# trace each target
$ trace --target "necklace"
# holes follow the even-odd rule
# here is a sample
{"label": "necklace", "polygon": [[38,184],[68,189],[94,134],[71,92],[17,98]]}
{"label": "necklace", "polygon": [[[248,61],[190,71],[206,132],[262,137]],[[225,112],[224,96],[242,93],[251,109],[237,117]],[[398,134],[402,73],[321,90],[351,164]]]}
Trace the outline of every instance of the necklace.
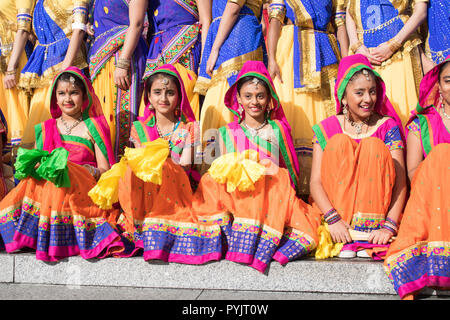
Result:
{"label": "necklace", "polygon": [[441,106],[442,111],[442,115],[447,119],[450,120],[450,115],[447,114],[445,110],[445,105],[443,102]]}
{"label": "necklace", "polygon": [[157,123],[156,126],[156,128],[159,136],[164,139],[166,137],[168,137],[169,147],[172,148],[173,146],[173,144],[171,140],[173,134],[176,130],[178,127],[180,123],[180,121],[179,120],[176,124],[174,123],[171,131],[163,135],[162,132],[159,127]]}
{"label": "necklace", "polygon": [[369,126],[368,124],[371,116],[367,117],[367,119],[366,119],[361,122],[359,122],[357,123],[352,120],[350,120],[348,113],[349,112],[344,112],[345,121],[346,119],[351,125],[351,126],[355,128],[357,136],[358,134],[359,136],[362,132],[362,129],[364,124],[368,126]]}
{"label": "necklace", "polygon": [[265,121],[259,126],[255,128],[252,128],[248,126],[244,119],[243,124],[245,127],[249,132],[253,139],[256,136],[258,136],[258,131],[264,127],[267,123],[267,120],[263,120]]}
{"label": "necklace", "polygon": [[70,135],[73,129],[77,126],[82,122],[82,118],[80,115],[80,118],[73,121],[71,125],[70,126],[62,116],[59,118],[61,119],[61,123],[64,125],[65,129],[65,133],[66,135]]}

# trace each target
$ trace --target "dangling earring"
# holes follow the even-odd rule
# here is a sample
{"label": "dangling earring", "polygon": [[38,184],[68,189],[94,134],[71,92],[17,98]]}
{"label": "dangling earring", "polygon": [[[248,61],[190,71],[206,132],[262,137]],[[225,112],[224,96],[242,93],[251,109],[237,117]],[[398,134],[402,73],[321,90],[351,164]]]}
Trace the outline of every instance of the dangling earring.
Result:
{"label": "dangling earring", "polygon": [[342,111],[345,116],[348,115],[348,104],[346,104],[343,106],[343,110]]}
{"label": "dangling earring", "polygon": [[152,104],[150,103],[149,102],[148,109],[150,110],[154,110],[154,108]]}

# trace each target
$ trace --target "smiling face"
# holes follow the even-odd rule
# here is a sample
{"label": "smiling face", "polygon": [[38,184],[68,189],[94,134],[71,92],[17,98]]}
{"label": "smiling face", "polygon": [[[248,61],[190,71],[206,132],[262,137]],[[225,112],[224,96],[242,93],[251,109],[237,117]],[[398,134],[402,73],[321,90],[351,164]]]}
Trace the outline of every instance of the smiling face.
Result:
{"label": "smiling face", "polygon": [[257,78],[253,78],[253,80],[247,81],[241,86],[237,96],[237,100],[244,110],[246,118],[250,117],[257,121],[261,123],[264,122],[266,110],[270,101],[270,96],[268,91],[262,80],[258,80]]}
{"label": "smiling face", "polygon": [[171,77],[163,75],[159,75],[152,81],[151,85],[150,90],[148,94],[148,98],[156,113],[158,113],[170,118],[174,116],[175,111],[179,104],[180,96],[179,91],[174,79]]}
{"label": "smiling face", "polygon": [[55,95],[57,104],[61,110],[64,115],[69,116],[75,118],[79,118],[82,113],[82,108],[85,101],[87,97],[83,89],[78,85],[72,81],[59,80],[56,86]]}
{"label": "smiling face", "polygon": [[446,106],[450,106],[450,62],[446,62],[441,68],[439,76],[439,90],[442,97],[442,101]]}
{"label": "smiling face", "polygon": [[375,75],[371,72],[367,71],[367,73],[357,73],[348,83],[342,101],[342,105],[348,105],[348,111],[351,119],[356,122],[360,122],[366,120],[374,111],[377,100],[377,84]]}

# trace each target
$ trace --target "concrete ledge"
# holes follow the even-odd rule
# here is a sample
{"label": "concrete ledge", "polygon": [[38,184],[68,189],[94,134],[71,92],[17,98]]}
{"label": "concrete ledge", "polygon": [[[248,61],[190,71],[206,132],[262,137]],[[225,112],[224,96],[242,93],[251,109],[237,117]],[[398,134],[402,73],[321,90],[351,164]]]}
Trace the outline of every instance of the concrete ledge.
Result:
{"label": "concrete ledge", "polygon": [[343,260],[337,259],[318,261],[311,259],[300,260],[289,263],[284,267],[273,261],[265,275],[247,266],[224,260],[203,265],[187,265],[157,261],[147,262],[141,257],[121,259],[109,258],[101,260],[84,260],[79,257],[73,257],[54,263],[50,263],[36,260],[34,253],[23,253],[10,255],[3,253],[0,257],[0,267],[7,266],[10,274],[13,267],[13,276],[2,275],[0,282],[77,286],[108,286],[160,288],[246,290],[265,291],[337,293],[366,294],[370,293],[395,295],[393,288],[383,270],[381,262],[371,261],[363,259]]}
{"label": "concrete ledge", "polygon": [[0,282],[5,282],[9,283],[14,281],[14,255],[0,254]]}

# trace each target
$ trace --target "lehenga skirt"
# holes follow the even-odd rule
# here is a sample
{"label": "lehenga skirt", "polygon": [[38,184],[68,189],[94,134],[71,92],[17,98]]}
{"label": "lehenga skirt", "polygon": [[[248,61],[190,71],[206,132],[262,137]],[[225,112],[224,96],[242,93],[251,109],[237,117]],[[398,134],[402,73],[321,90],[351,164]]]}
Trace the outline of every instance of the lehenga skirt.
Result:
{"label": "lehenga skirt", "polygon": [[432,287],[449,290],[450,286],[450,222],[449,218],[450,208],[450,144],[444,143],[434,147],[424,161],[420,164],[415,173],[412,182],[411,193],[405,208],[397,237],[388,250],[384,265],[385,270],[396,291],[402,298],[409,294],[413,294],[425,287]]}
{"label": "lehenga skirt", "polygon": [[35,249],[37,260],[56,261],[70,256],[79,255],[85,259],[105,257],[114,251],[122,251],[121,244],[114,245],[120,236],[109,223],[113,212],[98,208],[88,196],[88,191],[96,184],[95,180],[84,167],[68,162],[68,170],[71,186],[67,188],[62,187],[58,188],[51,182],[30,177],[23,180],[0,202],[0,247],[4,247],[8,253],[27,247]]}
{"label": "lehenga skirt", "polygon": [[162,172],[162,181],[161,185],[150,182],[145,182],[136,176],[128,166],[124,176],[119,182],[119,201],[123,211],[118,221],[119,226],[123,231],[122,236],[134,244],[136,250],[129,250],[128,256],[135,254],[139,249],[143,249],[143,256],[145,260],[157,259],[165,261],[189,264],[202,264],[212,260],[219,260],[222,254],[221,231],[219,225],[200,223],[194,216],[192,212],[192,191],[189,179],[183,168],[168,158],[163,165]]}
{"label": "lehenga skirt", "polygon": [[204,223],[221,226],[224,245],[225,259],[236,262],[247,264],[259,271],[264,272],[272,259],[277,261],[283,265],[290,261],[306,256],[314,250],[317,242],[316,230],[320,223],[320,216],[315,214],[311,207],[296,197],[296,191],[292,188],[288,171],[279,167],[276,173],[269,175],[264,175],[254,184],[254,190],[242,191],[238,189],[228,193],[226,183],[219,183],[208,173],[203,175],[193,200],[193,208],[197,219]]}

